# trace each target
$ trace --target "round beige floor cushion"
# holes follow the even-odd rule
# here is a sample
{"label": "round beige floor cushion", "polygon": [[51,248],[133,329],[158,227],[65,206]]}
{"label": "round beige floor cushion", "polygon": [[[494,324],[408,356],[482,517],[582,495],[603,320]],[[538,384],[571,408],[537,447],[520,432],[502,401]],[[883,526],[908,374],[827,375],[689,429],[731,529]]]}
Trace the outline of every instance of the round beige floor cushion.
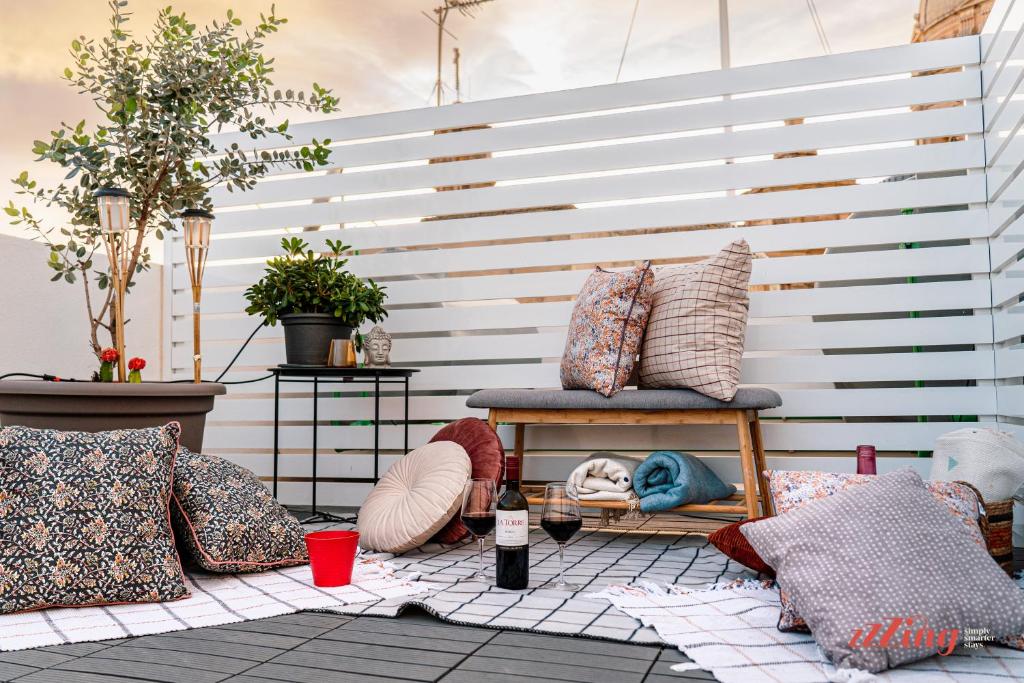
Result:
{"label": "round beige floor cushion", "polygon": [[472,466],[469,456],[461,445],[449,441],[440,441],[427,444],[410,452],[388,470],[365,500],[359,512],[358,525],[361,547],[381,552],[400,553],[422,545],[457,513],[461,505],[464,486],[470,475]]}

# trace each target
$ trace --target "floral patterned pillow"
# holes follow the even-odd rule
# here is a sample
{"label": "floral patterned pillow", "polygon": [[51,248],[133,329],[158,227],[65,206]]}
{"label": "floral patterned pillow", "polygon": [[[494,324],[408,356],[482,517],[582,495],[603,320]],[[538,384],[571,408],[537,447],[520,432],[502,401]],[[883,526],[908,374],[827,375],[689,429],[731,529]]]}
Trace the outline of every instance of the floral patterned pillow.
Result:
{"label": "floral patterned pillow", "polygon": [[651,309],[653,294],[654,276],[648,261],[641,266],[625,272],[611,272],[598,268],[589,276],[576,300],[571,319],[560,369],[561,385],[566,389],[590,389],[609,397],[625,387],[633,371]]}
{"label": "floral patterned pillow", "polygon": [[181,551],[196,564],[207,571],[221,573],[241,573],[265,571],[271,568],[304,564],[308,562],[304,531],[296,519],[272,497],[266,486],[249,470],[216,456],[194,453],[182,446],[175,474],[172,516]]}
{"label": "floral patterned pillow", "polygon": [[[767,473],[770,490],[777,514],[784,514],[820,499],[829,497],[837,492],[875,480],[876,476],[814,471],[769,471]],[[968,487],[954,482],[924,481],[925,486],[931,495],[946,506],[952,514],[962,522],[973,540],[983,548],[987,546],[979,525],[980,509],[977,495]],[[780,586],[780,598],[782,606],[778,627],[781,631],[808,631],[806,623],[793,606],[784,588]]]}
{"label": "floral patterned pillow", "polygon": [[175,422],[164,427],[92,433],[13,427],[0,428],[0,525],[3,539],[0,545],[0,614],[50,608],[168,601],[189,597],[172,534],[168,509],[180,426]]}

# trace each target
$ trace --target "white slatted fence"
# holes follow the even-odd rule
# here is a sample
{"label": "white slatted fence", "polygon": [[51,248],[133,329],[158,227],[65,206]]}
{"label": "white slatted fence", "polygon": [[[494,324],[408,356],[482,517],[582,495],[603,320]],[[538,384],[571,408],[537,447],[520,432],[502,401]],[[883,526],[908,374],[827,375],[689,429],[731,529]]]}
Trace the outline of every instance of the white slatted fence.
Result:
{"label": "white slatted fence", "polygon": [[994,368],[1000,420],[1019,430],[1024,421],[1024,389],[1021,385],[1021,377],[1024,373],[1024,350],[1021,343],[1024,330],[1024,266],[1021,262],[1024,250],[1024,179],[1020,176],[1024,167],[1024,85],[1024,39],[1024,2],[1008,0],[996,2],[981,41],[983,64],[982,75],[989,204],[989,229],[991,236],[991,274],[994,333]]}
{"label": "white slatted fence", "polygon": [[[285,232],[298,233],[318,249],[331,237],[352,245],[351,269],[388,286],[394,362],[421,367],[413,382],[411,439],[418,446],[450,419],[482,413],[465,408],[467,394],[486,387],[554,387],[573,297],[594,264],[624,268],[649,257],[659,266],[702,258],[742,235],[757,253],[743,380],[779,389],[786,405],[767,414],[766,440],[773,466],[851,469],[853,447],[865,441],[890,454],[886,467],[909,462],[926,470],[928,461],[915,457],[963,418],[992,422],[1009,375],[1021,373],[1010,338],[1019,335],[1015,304],[992,309],[992,287],[1020,298],[1010,207],[1000,241],[1005,266],[991,283],[986,155],[993,133],[985,124],[978,36],[952,40],[536,95],[294,125],[295,143],[328,137],[336,144],[328,171],[270,177],[249,194],[215,190],[217,217],[202,306],[206,376],[215,376],[258,322],[244,315],[243,289],[256,280]],[[731,434],[714,428],[541,427],[528,431],[528,446],[542,456],[527,461],[527,478],[561,478],[576,459],[601,447],[645,453],[656,447],[715,453],[711,465],[733,480],[738,477]],[[272,383],[234,385],[210,415],[205,447],[266,474],[270,474]],[[368,473],[372,403],[363,397],[325,393],[321,405],[321,473],[328,478]],[[311,396],[291,386],[282,398],[282,473],[297,480],[282,488],[287,503],[308,497]],[[171,374],[191,376],[191,304],[179,237],[169,245]],[[264,327],[231,373],[233,379],[257,377],[284,358],[282,331]],[[357,504],[367,487],[324,484],[328,502]],[[386,425],[382,435],[390,464],[401,446],[401,429]],[[401,416],[401,400],[390,396],[382,404],[387,420]],[[1020,80],[1005,67],[992,81],[992,97],[1005,79]],[[230,133],[218,142],[251,146],[252,141]],[[1000,364],[993,363],[994,326],[999,332]],[[989,39],[1003,54],[1017,43]],[[1018,180],[1012,168],[1005,175],[1009,189]],[[472,157],[443,163],[428,163],[440,157]]]}

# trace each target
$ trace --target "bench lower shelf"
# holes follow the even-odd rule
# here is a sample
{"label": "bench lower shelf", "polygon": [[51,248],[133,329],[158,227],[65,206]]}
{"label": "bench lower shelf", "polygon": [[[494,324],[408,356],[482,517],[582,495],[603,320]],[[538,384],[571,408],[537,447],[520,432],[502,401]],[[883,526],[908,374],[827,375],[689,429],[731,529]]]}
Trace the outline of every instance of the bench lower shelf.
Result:
{"label": "bench lower shelf", "polygon": [[[703,504],[695,504],[685,505],[661,511],[659,513],[719,513],[746,514],[742,490],[726,498],[713,501]],[[624,501],[605,501],[579,500],[580,508],[588,508],[617,511],[629,511],[629,504]],[[544,504],[544,487],[536,485],[523,485],[521,489],[529,504],[539,506]]]}

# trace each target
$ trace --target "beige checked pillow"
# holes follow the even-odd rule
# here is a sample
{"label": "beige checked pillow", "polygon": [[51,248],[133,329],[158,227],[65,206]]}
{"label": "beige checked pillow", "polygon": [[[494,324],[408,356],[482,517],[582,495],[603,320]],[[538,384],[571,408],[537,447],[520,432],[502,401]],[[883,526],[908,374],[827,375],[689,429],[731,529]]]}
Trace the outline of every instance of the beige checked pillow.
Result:
{"label": "beige checked pillow", "polygon": [[733,242],[712,258],[699,263],[659,270],[656,274],[652,310],[649,318],[641,353],[639,383],[642,388],[689,388],[716,399],[730,402],[737,392],[749,306],[748,285],[753,257],[746,241],[741,239]]}

